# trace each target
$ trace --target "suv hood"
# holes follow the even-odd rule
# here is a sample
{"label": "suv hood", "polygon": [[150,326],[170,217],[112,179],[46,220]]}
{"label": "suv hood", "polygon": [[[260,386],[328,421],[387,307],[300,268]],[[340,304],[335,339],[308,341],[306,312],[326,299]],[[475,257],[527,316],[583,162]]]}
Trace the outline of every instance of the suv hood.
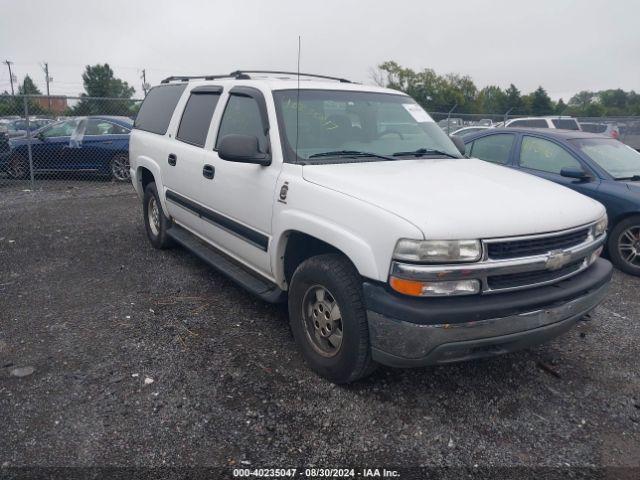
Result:
{"label": "suv hood", "polygon": [[418,227],[428,239],[469,239],[498,237],[550,232],[582,225],[597,220],[606,211],[601,204],[583,195],[549,181],[505,167],[474,159],[413,159],[406,160],[315,165],[303,166],[303,176],[306,181],[334,190],[377,206],[401,217]]}

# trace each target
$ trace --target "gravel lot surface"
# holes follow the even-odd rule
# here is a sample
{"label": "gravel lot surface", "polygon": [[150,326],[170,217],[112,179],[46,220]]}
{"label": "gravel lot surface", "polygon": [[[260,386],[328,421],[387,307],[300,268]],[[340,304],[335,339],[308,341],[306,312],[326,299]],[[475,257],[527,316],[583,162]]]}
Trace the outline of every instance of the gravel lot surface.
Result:
{"label": "gravel lot surface", "polygon": [[637,466],[640,462],[640,279],[616,272],[610,296],[585,322],[548,345],[498,358],[442,367],[405,370],[381,368],[370,378],[348,387],[335,387],[308,371],[291,338],[285,308],[262,303],[183,250],[155,251],[145,239],[140,204],[129,184],[67,182],[33,193],[10,188],[0,189],[0,466],[75,466],[98,465],[137,466],[272,466],[488,466],[539,465],[550,466]]}

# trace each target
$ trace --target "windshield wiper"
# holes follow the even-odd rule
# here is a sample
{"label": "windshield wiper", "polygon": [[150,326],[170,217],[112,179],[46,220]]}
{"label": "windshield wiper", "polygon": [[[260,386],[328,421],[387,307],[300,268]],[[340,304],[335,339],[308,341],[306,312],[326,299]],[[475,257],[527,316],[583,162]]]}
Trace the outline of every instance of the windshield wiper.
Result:
{"label": "windshield wiper", "polygon": [[403,156],[411,156],[420,157],[426,155],[440,155],[457,159],[461,157],[459,157],[444,151],[433,149],[420,148],[414,151],[401,152],[397,152],[393,154],[394,157]]}
{"label": "windshield wiper", "polygon": [[309,159],[313,158],[328,157],[370,157],[379,158],[387,160],[396,160],[394,158],[380,154],[369,152],[360,151],[352,150],[339,150],[335,151],[331,151],[313,154],[308,157]]}
{"label": "windshield wiper", "polygon": [[636,181],[640,181],[640,175],[632,175],[634,176],[624,177],[620,177],[614,179],[616,180],[625,180]]}

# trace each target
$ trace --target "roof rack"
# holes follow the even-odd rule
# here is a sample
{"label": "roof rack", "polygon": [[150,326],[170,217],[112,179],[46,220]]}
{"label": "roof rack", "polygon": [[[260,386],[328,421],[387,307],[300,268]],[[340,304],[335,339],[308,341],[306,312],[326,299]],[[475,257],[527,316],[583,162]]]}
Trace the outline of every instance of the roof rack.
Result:
{"label": "roof rack", "polygon": [[179,81],[186,82],[197,79],[206,80],[212,80],[224,78],[232,78],[240,80],[247,80],[253,78],[248,74],[282,75],[300,76],[318,78],[337,81],[341,83],[352,83],[350,80],[342,78],[323,75],[305,73],[282,71],[256,70],[237,70],[225,75],[188,76],[171,76],[162,80],[161,83],[168,83],[172,81]]}

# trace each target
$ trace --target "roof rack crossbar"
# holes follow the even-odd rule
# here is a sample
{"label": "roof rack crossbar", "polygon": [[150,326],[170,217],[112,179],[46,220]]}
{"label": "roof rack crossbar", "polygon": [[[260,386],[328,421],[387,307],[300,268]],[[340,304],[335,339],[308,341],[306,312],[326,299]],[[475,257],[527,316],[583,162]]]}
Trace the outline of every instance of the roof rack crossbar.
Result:
{"label": "roof rack crossbar", "polygon": [[248,74],[252,73],[259,74],[287,75],[298,76],[298,75],[308,77],[318,78],[338,81],[342,83],[352,83],[350,80],[338,77],[329,76],[323,75],[298,72],[284,71],[256,70],[238,70],[231,73],[230,76],[234,76],[237,78],[243,76],[247,78],[250,78]]}
{"label": "roof rack crossbar", "polygon": [[251,79],[250,73],[257,74],[284,75],[300,76],[333,80],[343,83],[352,83],[350,80],[342,78],[323,75],[283,71],[255,70],[237,70],[225,75],[210,75],[188,76],[171,76],[162,80],[161,83],[164,84],[174,81],[187,82],[191,80],[201,79],[202,80],[212,80],[225,78],[246,79]]}

